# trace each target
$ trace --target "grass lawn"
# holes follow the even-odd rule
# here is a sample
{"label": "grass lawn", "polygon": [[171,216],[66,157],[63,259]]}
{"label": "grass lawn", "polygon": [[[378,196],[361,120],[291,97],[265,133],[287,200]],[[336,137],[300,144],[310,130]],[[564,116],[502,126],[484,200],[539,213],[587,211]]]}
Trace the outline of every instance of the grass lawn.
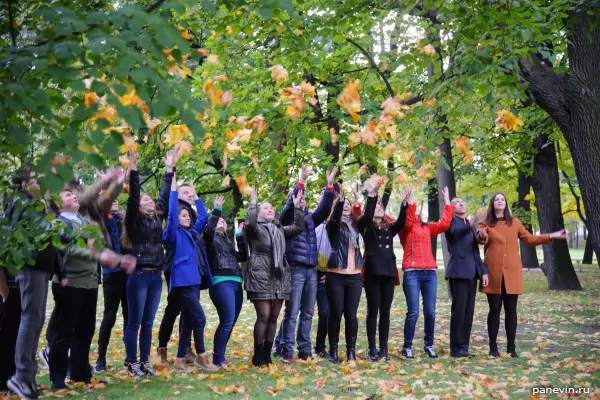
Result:
{"label": "grass lawn", "polygon": [[[325,360],[317,359],[301,364],[284,365],[278,362],[270,369],[257,369],[247,364],[252,351],[253,306],[246,301],[230,342],[227,357],[232,366],[215,374],[209,375],[197,370],[192,375],[176,375],[163,370],[158,377],[133,380],[123,371],[124,350],[118,321],[113,334],[108,361],[113,366],[108,373],[96,375],[110,384],[98,384],[93,387],[72,387],[68,390],[53,393],[45,389],[43,397],[63,397],[72,396],[102,399],[162,399],[237,398],[345,398],[445,398],[452,399],[475,398],[558,398],[559,394],[532,396],[533,387],[575,387],[590,388],[588,394],[579,394],[580,398],[600,398],[600,300],[600,274],[580,274],[584,292],[549,292],[543,274],[536,272],[525,273],[526,294],[520,297],[517,345],[521,358],[488,358],[486,325],[487,303],[484,295],[478,295],[471,347],[477,358],[470,360],[450,358],[448,352],[450,304],[441,270],[439,274],[436,331],[436,345],[441,357],[437,360],[429,360],[421,350],[423,342],[423,317],[419,318],[414,346],[416,360],[408,361],[398,358],[403,336],[402,329],[406,307],[401,287],[396,288],[390,336],[391,362],[370,363],[366,361],[365,300],[363,296],[359,310],[358,361],[333,365]],[[207,349],[212,349],[212,337],[218,322],[215,310],[205,291],[201,300],[208,318],[206,334]],[[157,331],[166,300],[164,289],[162,301],[156,320],[153,338],[157,339]],[[37,383],[48,386],[48,370],[42,369]],[[504,330],[501,326],[499,344],[501,351],[506,349]],[[169,356],[174,357],[177,341],[174,336],[169,348]],[[92,349],[91,363],[95,363],[96,337]],[[48,319],[54,303],[49,298],[47,313]],[[102,310],[100,298],[97,323],[99,328]],[[316,328],[316,317],[313,326],[313,341]],[[344,349],[343,334],[339,345]]]}

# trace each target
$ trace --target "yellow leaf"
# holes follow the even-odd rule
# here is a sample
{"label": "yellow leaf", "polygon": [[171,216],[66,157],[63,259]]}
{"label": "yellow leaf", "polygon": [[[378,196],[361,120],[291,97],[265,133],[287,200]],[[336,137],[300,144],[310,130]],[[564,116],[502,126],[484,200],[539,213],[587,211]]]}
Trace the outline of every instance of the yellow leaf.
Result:
{"label": "yellow leaf", "polygon": [[288,73],[286,69],[282,66],[281,65],[277,65],[269,68],[271,72],[271,76],[276,82],[278,84],[282,83],[288,80]]}
{"label": "yellow leaf", "polygon": [[311,138],[310,141],[310,146],[313,147],[318,148],[320,146],[321,142],[322,141],[316,138]]}
{"label": "yellow leaf", "polygon": [[212,78],[210,78],[204,83],[203,88],[204,92],[207,93],[208,93],[214,90],[214,82]]}
{"label": "yellow leaf", "polygon": [[423,102],[423,104],[430,107],[431,106],[436,103],[436,99],[435,97],[431,99]]}
{"label": "yellow leaf", "polygon": [[179,157],[182,157],[183,155],[190,154],[192,150],[192,145],[190,142],[186,141],[182,141],[177,143],[174,147],[175,151],[176,150]]}
{"label": "yellow leaf", "polygon": [[434,172],[433,170],[434,168],[433,164],[429,163],[422,165],[421,167],[416,170],[416,176],[422,178],[428,179],[432,177]]}
{"label": "yellow leaf", "polygon": [[227,143],[225,153],[234,154],[240,151],[241,149],[242,148],[238,145],[234,143]]}
{"label": "yellow leaf", "polygon": [[350,135],[349,135],[348,139],[349,145],[350,147],[354,147],[360,144],[362,139],[361,133],[359,132],[355,132]]}
{"label": "yellow leaf", "polygon": [[96,93],[90,92],[85,92],[84,95],[84,103],[86,107],[88,107],[92,105],[97,103],[99,99]]}
{"label": "yellow leaf", "polygon": [[427,45],[423,47],[417,47],[417,51],[418,50],[421,52],[426,54],[427,56],[432,57],[436,54],[436,51],[434,47],[430,44]]}
{"label": "yellow leaf", "polygon": [[242,195],[250,195],[252,188],[248,183],[247,179],[245,174],[242,174],[235,179],[238,189]]}
{"label": "yellow leaf", "polygon": [[130,151],[137,151],[139,146],[138,144],[132,136],[128,134],[123,134],[123,137],[124,143],[121,147],[121,153],[126,153]]}
{"label": "yellow leaf", "polygon": [[301,116],[301,110],[299,110],[292,105],[288,105],[286,112],[292,119],[296,119]]}
{"label": "yellow leaf", "polygon": [[341,372],[343,372],[345,374],[350,374],[352,373],[352,369],[345,365],[341,366],[343,367],[340,367]]}
{"label": "yellow leaf", "polygon": [[250,140],[252,131],[251,129],[240,129],[237,134],[234,140],[234,142],[242,142],[242,143],[251,141]]}
{"label": "yellow leaf", "polygon": [[295,377],[288,379],[288,381],[287,382],[292,385],[298,385],[304,383],[305,379],[301,377]]}
{"label": "yellow leaf", "polygon": [[219,58],[218,56],[214,54],[211,54],[207,56],[207,60],[206,61],[210,64],[215,65],[219,65],[220,63]]}
{"label": "yellow leaf", "polygon": [[233,130],[226,128],[226,137],[227,141],[233,141],[233,139],[237,136],[238,130]]}
{"label": "yellow leaf", "polygon": [[336,132],[335,128],[330,128],[329,132],[330,132],[331,143],[333,144],[337,143],[339,136]]}
{"label": "yellow leaf", "polygon": [[393,154],[393,153],[395,150],[395,144],[393,143],[387,144],[383,151],[382,154],[383,155],[385,159],[389,159]]}
{"label": "yellow leaf", "polygon": [[256,171],[260,171],[260,165],[257,158],[255,156],[251,155],[250,157],[253,163],[253,165]]}
{"label": "yellow leaf", "polygon": [[185,139],[192,138],[192,133],[189,129],[184,123],[179,125],[171,125],[168,130],[168,132],[165,136],[165,141],[169,146],[173,146],[180,141]]}
{"label": "yellow leaf", "polygon": [[531,200],[531,196],[532,195],[528,194],[524,197],[524,200],[529,201]]}
{"label": "yellow leaf", "polygon": [[460,137],[455,140],[455,142],[456,146],[459,151],[464,154],[467,149],[468,142],[468,138],[463,136]]}
{"label": "yellow leaf", "polygon": [[230,175],[227,175],[223,180],[220,186],[224,188],[229,187],[230,183],[231,177]]}
{"label": "yellow leaf", "polygon": [[99,119],[105,119],[109,124],[113,123],[117,116],[117,112],[112,106],[108,106],[98,110],[98,112],[92,117],[91,117],[90,121],[95,121]]}
{"label": "yellow leaf", "polygon": [[364,131],[360,132],[362,140],[362,143],[372,146],[376,146],[377,144],[378,137],[379,137],[376,129],[377,125],[377,121],[373,120],[369,122],[369,124],[365,127]]}
{"label": "yellow leaf", "polygon": [[338,98],[337,103],[343,108],[347,110],[355,122],[359,122],[360,116],[356,113],[361,109],[360,100],[360,96],[358,91],[360,83],[358,79],[354,81],[349,81]]}
{"label": "yellow leaf", "polygon": [[208,93],[208,94],[211,100],[212,106],[224,104],[222,102],[222,100],[223,92],[221,88],[219,88],[215,91],[213,90]]}
{"label": "yellow leaf", "polygon": [[500,110],[497,114],[498,116],[496,120],[496,127],[500,128],[504,128],[505,131],[518,131],[520,127],[524,125],[523,121],[515,116],[511,111],[507,110]]}
{"label": "yellow leaf", "polygon": [[191,36],[189,32],[190,31],[186,29],[181,32],[181,37],[185,40],[191,40]]}
{"label": "yellow leaf", "polygon": [[217,75],[219,76],[215,76],[215,81],[220,82],[224,82],[228,81],[228,78],[224,75]]}
{"label": "yellow leaf", "polygon": [[411,151],[404,153],[403,156],[406,163],[409,167],[414,168],[416,163],[416,160],[414,159],[413,152]]}
{"label": "yellow leaf", "polygon": [[396,178],[395,177],[395,182],[405,184],[409,183],[409,178],[407,174],[402,170],[398,173],[398,174]]}
{"label": "yellow leaf", "polygon": [[204,150],[208,150],[213,144],[213,136],[211,133],[207,133],[204,138],[204,142],[202,145],[202,149]]}

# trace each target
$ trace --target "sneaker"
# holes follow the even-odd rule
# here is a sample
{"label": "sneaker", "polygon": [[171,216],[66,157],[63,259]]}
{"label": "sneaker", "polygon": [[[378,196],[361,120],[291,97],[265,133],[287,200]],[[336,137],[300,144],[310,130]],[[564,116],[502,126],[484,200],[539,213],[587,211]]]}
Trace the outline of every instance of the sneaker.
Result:
{"label": "sneaker", "polygon": [[411,348],[406,348],[402,349],[401,355],[405,357],[407,359],[414,359],[413,353]]}
{"label": "sneaker", "polygon": [[34,400],[39,398],[39,393],[35,385],[18,381],[15,377],[11,377],[7,382],[7,385],[10,390],[11,391],[18,396],[23,400]]}
{"label": "sneaker", "polygon": [[43,363],[46,369],[49,369],[49,351],[47,347],[44,347],[43,349],[38,352],[38,356]]}
{"label": "sneaker", "polygon": [[127,371],[130,377],[140,377],[145,375],[145,373],[141,370],[140,363],[136,362],[132,363],[127,364]]}
{"label": "sneaker", "polygon": [[210,357],[205,353],[201,353],[203,354],[198,354],[195,359],[194,365],[202,369],[206,372],[215,372],[219,370],[217,366],[212,363],[212,357]]}
{"label": "sneaker", "polygon": [[98,359],[95,366],[95,372],[98,373],[105,372],[107,369],[106,360],[103,358],[98,358]]}
{"label": "sneaker", "polygon": [[140,369],[145,375],[154,376],[155,374],[155,372],[153,368],[151,363],[148,361],[144,361],[146,362],[140,362]]}
{"label": "sneaker", "polygon": [[424,347],[425,354],[427,354],[429,358],[438,358],[438,356],[435,351],[433,346],[428,346]]}
{"label": "sneaker", "polygon": [[273,353],[273,357],[281,357],[283,356],[282,352],[281,347],[277,346],[275,346]]}

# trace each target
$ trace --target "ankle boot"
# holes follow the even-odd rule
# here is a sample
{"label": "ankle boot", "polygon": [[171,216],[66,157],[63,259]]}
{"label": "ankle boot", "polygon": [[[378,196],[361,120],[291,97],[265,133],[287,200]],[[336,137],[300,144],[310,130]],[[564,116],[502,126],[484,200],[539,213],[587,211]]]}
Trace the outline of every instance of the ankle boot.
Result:
{"label": "ankle boot", "polygon": [[379,359],[381,360],[388,361],[390,360],[387,346],[380,346],[379,355]]}
{"label": "ankle boot", "polygon": [[157,350],[157,355],[159,356],[160,360],[160,365],[164,367],[167,367],[168,365],[167,352],[167,348],[165,347],[158,347]]}
{"label": "ankle boot", "polygon": [[333,363],[338,363],[338,356],[337,345],[330,345],[329,353],[329,357],[328,360]]}
{"label": "ankle boot", "polygon": [[512,343],[509,342],[507,346],[507,351],[513,359],[514,358],[519,358],[518,354],[516,352],[516,345],[513,341]]}
{"label": "ankle boot", "polygon": [[500,355],[498,351],[497,343],[490,343],[489,346],[490,348],[489,355],[493,357],[500,357]]}
{"label": "ankle boot", "polygon": [[255,343],[254,346],[254,354],[252,358],[252,364],[255,366],[260,367],[265,365],[264,356],[264,345]]}
{"label": "ankle boot", "polygon": [[268,365],[273,363],[271,357],[271,353],[273,346],[273,342],[264,341],[264,362]]}
{"label": "ankle boot", "polygon": [[356,343],[356,336],[348,338],[347,339],[347,361],[357,360],[356,359],[355,349]]}
{"label": "ankle boot", "polygon": [[196,359],[196,355],[193,351],[191,347],[188,347],[186,351],[186,357],[185,355],[186,363],[191,364],[193,364],[194,363]]}
{"label": "ankle boot", "polygon": [[370,361],[378,361],[380,358],[380,356],[375,347],[370,347],[367,353],[367,359]]}

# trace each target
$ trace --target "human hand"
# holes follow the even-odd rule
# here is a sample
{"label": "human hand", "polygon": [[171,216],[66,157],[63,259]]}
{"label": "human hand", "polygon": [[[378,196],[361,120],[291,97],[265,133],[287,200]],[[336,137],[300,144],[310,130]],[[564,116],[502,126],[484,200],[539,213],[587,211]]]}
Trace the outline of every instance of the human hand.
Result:
{"label": "human hand", "polygon": [[482,279],[482,285],[483,287],[487,287],[489,283],[489,276],[490,275],[487,274],[483,275],[481,281]]}
{"label": "human hand", "polygon": [[163,160],[164,160],[165,166],[167,170],[167,172],[173,172],[174,168],[178,161],[180,157],[179,156],[179,152],[174,149],[170,149],[172,150],[167,151],[166,155]]}
{"label": "human hand", "polygon": [[448,187],[446,185],[442,190],[442,194],[445,206],[450,204],[449,191]]}
{"label": "human hand", "polygon": [[339,193],[339,195],[338,199],[340,202],[345,201],[345,198],[344,191],[342,183],[338,183],[337,185]]}
{"label": "human hand", "polygon": [[308,165],[304,164],[301,169],[301,171],[299,183],[304,184],[308,178],[310,173],[310,168]]}
{"label": "human hand", "polygon": [[123,255],[121,259],[121,267],[127,274],[131,274],[135,269],[137,263],[137,259],[134,256],[130,255]]}
{"label": "human hand", "polygon": [[301,200],[303,196],[303,190],[299,190],[294,197],[293,195],[292,197],[293,203],[295,208],[299,208],[299,205]]}
{"label": "human hand", "polygon": [[100,263],[105,266],[110,267],[112,268],[117,266],[119,263],[120,258],[118,254],[111,250],[106,249],[101,252],[100,257]]}
{"label": "human hand", "polygon": [[551,239],[565,240],[567,239],[567,235],[565,229],[561,229],[561,230],[551,233],[550,236]]}
{"label": "human hand", "polygon": [[225,199],[223,195],[217,195],[215,198],[213,203],[214,207],[214,208],[218,208],[221,209],[224,203]]}
{"label": "human hand", "polygon": [[251,189],[251,204],[256,205],[257,203],[257,195],[258,197],[257,189],[254,185]]}
{"label": "human hand", "polygon": [[335,175],[337,174],[338,168],[336,165],[331,171],[326,171],[327,187],[333,186],[334,178],[335,180]]}

